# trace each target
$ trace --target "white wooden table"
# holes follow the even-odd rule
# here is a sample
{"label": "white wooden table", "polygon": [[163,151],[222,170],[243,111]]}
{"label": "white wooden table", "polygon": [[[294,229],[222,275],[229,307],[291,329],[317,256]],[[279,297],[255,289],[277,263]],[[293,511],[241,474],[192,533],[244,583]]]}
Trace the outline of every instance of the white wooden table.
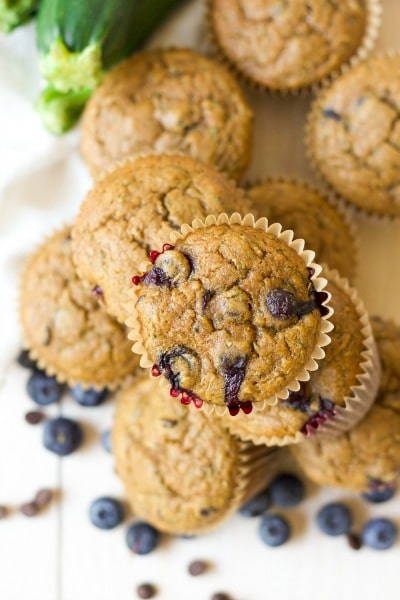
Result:
{"label": "white wooden table", "polygon": [[[97,531],[90,523],[87,514],[89,503],[99,495],[123,496],[121,484],[113,473],[112,457],[100,447],[99,434],[111,424],[113,408],[111,401],[96,409],[81,408],[67,397],[46,412],[51,415],[61,413],[78,420],[85,425],[86,441],[82,450],[62,460],[47,452],[41,445],[41,426],[29,427],[22,417],[33,406],[25,393],[26,372],[14,363],[20,342],[17,313],[17,283],[24,257],[51,230],[74,216],[90,182],[76,148],[77,133],[68,137],[69,151],[56,146],[52,157],[54,164],[23,175],[3,189],[0,199],[0,368],[0,504],[17,506],[30,499],[41,486],[58,489],[58,500],[42,515],[29,519],[16,512],[0,523],[0,600],[130,600],[138,583],[151,580],[159,587],[159,600],[206,600],[217,590],[229,592],[235,600],[303,600],[316,599],[389,600],[399,598],[400,541],[392,551],[379,553],[366,549],[356,552],[349,549],[344,539],[327,538],[317,530],[314,519],[315,511],[327,500],[342,499],[354,506],[357,527],[372,516],[392,516],[400,526],[400,497],[380,506],[365,505],[355,494],[334,490],[310,488],[307,500],[299,508],[286,513],[294,528],[294,537],[286,546],[270,550],[260,542],[257,533],[258,519],[248,520],[235,516],[214,533],[193,540],[169,539],[152,555],[141,557],[132,555],[124,544],[125,525],[110,532]],[[302,135],[309,99],[270,97],[246,91],[256,112],[253,160],[248,177],[283,174],[305,177],[310,175],[304,154]],[[400,224],[361,220],[360,225],[361,258],[357,286],[370,312],[400,321]],[[202,11],[201,0],[193,0],[158,32],[153,44],[198,46],[203,37],[199,28]],[[384,0],[384,16],[379,48],[400,47],[400,0]],[[196,557],[214,562],[215,568],[203,577],[191,578],[186,571],[187,564]],[[0,140],[8,119],[14,119],[17,129],[19,120],[12,106],[1,105]],[[9,47],[25,39],[27,49],[33,47],[33,27],[14,35],[7,43]],[[27,88],[30,78],[38,82],[31,70],[24,76],[24,54],[20,52],[17,76]],[[5,180],[8,174],[1,170],[7,162],[8,153],[2,155],[0,146],[0,176]],[[24,141],[27,148],[34,146],[37,138]],[[0,82],[5,64],[0,53]]]}

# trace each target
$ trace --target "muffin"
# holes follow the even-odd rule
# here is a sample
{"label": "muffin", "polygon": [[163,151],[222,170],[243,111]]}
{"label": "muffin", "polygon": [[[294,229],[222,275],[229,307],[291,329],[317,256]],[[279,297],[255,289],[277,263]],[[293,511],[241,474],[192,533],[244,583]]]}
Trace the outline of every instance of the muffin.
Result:
{"label": "muffin", "polygon": [[67,381],[70,386],[79,383],[84,387],[106,388],[113,389],[138,368],[139,360],[131,351],[131,345],[127,337],[125,327],[109,316],[102,307],[100,294],[78,278],[72,259],[70,227],[66,227],[45,241],[31,256],[21,280],[20,293],[20,318],[26,345],[31,355],[48,374],[56,376],[59,381]]}
{"label": "muffin", "polygon": [[118,401],[112,435],[112,446],[117,472],[124,484],[130,504],[135,515],[146,520],[162,531],[174,534],[200,533],[220,523],[249,497],[264,487],[274,474],[273,457],[266,448],[258,449],[231,436],[219,420],[212,419],[203,412],[199,412],[172,401],[168,396],[153,380],[146,379],[135,383],[121,392]]}
{"label": "muffin", "polygon": [[361,419],[375,398],[379,381],[379,362],[372,336],[371,326],[366,311],[356,294],[338,274],[324,269],[323,274],[329,279],[326,289],[331,295],[330,304],[334,311],[331,320],[334,327],[330,334],[331,344],[326,347],[324,360],[320,364],[318,370],[312,373],[308,382],[302,383],[299,391],[290,393],[288,399],[246,416],[239,414],[235,419],[228,416],[223,419],[230,431],[244,440],[249,440],[256,444],[277,445],[285,445],[302,441],[304,437],[317,434],[319,439],[323,434],[348,429]]}
{"label": "muffin", "polygon": [[236,81],[224,66],[213,60],[187,49],[172,49],[137,53],[117,66],[107,74],[103,82],[90,99],[83,115],[81,151],[92,175],[97,178],[124,158],[133,158],[145,153],[171,153],[188,155],[201,160],[234,178],[239,178],[247,166],[250,157],[252,113]]}
{"label": "muffin", "polygon": [[372,38],[373,34],[368,25],[369,18],[367,4],[364,0],[342,0],[338,3],[327,0],[289,0],[285,2],[252,0],[209,0],[209,24],[213,38],[221,55],[243,76],[252,83],[274,90],[296,90],[319,82],[346,63],[360,48],[365,36]]}
{"label": "muffin", "polygon": [[183,235],[174,235],[174,245],[152,258],[153,266],[143,274],[132,279],[137,288],[130,306],[132,317],[126,323],[133,328],[130,338],[140,340],[133,350],[144,353],[143,366],[153,363],[153,374],[162,374],[169,382],[172,395],[195,399],[228,408],[233,415],[241,408],[246,412],[251,412],[253,402],[276,401],[275,394],[280,393],[287,397],[287,387],[299,388],[297,379],[308,379],[307,368],[316,369],[315,357],[321,358],[324,354],[320,347],[330,340],[320,335],[323,326],[331,327],[325,320],[330,311],[324,304],[330,295],[313,287],[327,282],[315,277],[315,264],[306,262],[315,254],[299,252],[291,236],[280,235],[281,227],[277,224],[268,228],[266,220],[255,222],[250,214],[243,222],[238,214],[230,220],[224,214],[219,219],[211,218],[204,224],[194,221],[194,228],[183,226]]}
{"label": "muffin", "polygon": [[123,324],[127,316],[124,306],[127,291],[131,286],[131,277],[140,267],[141,262],[147,259],[150,250],[162,250],[162,245],[169,240],[171,232],[178,229],[182,223],[191,222],[195,217],[204,218],[209,214],[217,214],[224,210],[228,212],[245,211],[246,204],[239,189],[211,167],[189,157],[160,155],[141,157],[119,168],[94,185],[82,204],[72,230],[73,257],[80,275],[93,286],[101,287],[105,309]]}
{"label": "muffin", "polygon": [[394,217],[400,215],[400,126],[399,122],[400,108],[400,56],[386,56],[373,57],[344,74],[316,99],[310,114],[307,135],[308,152],[315,167],[333,188],[349,202],[363,211]]}
{"label": "muffin", "polygon": [[382,364],[382,383],[376,401],[363,420],[350,431],[335,438],[327,439],[320,443],[308,441],[291,447],[292,454],[309,478],[319,484],[343,487],[356,490],[370,491],[395,486],[400,472],[400,348],[400,327],[389,322],[373,320],[373,327]]}
{"label": "muffin", "polygon": [[341,212],[330,203],[315,189],[306,183],[279,179],[272,179],[260,184],[246,188],[246,196],[251,205],[250,209],[256,218],[267,217],[270,222],[280,222],[284,228],[293,230],[296,237],[304,239],[307,246],[315,251],[318,262],[327,264],[331,269],[337,269],[341,275],[350,279],[354,277],[356,268],[355,257],[357,253],[353,231],[353,225],[345,213]]}

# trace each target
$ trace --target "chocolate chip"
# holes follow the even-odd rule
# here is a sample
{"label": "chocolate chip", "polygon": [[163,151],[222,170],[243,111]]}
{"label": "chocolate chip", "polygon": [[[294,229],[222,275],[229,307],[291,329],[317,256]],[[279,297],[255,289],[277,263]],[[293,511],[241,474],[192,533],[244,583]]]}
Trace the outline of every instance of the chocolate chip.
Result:
{"label": "chocolate chip", "polygon": [[142,599],[147,599],[151,598],[155,596],[157,592],[155,586],[149,583],[143,583],[138,586],[136,590],[137,594],[138,597]]}
{"label": "chocolate chip", "polygon": [[45,415],[42,412],[38,411],[30,411],[25,414],[25,420],[28,424],[33,425],[35,425],[41,422],[45,419]]}
{"label": "chocolate chip", "polygon": [[21,513],[27,517],[31,517],[37,515],[39,511],[39,507],[37,503],[35,501],[31,501],[22,505],[20,508]]}
{"label": "chocolate chip", "polygon": [[359,534],[352,532],[351,532],[347,534],[347,540],[350,547],[355,550],[359,550],[362,546],[361,536]]}
{"label": "chocolate chip", "polygon": [[8,516],[8,512],[9,512],[7,507],[3,505],[0,505],[0,519],[2,519]]}
{"label": "chocolate chip", "polygon": [[211,598],[211,600],[231,600],[231,596],[230,596],[223,592],[217,592],[216,594],[215,592]]}
{"label": "chocolate chip", "polygon": [[204,561],[200,560],[195,560],[189,564],[188,569],[189,574],[193,576],[198,576],[205,573],[206,572],[208,568],[208,564]]}
{"label": "chocolate chip", "polygon": [[46,505],[52,500],[53,496],[53,492],[49,489],[43,488],[37,492],[34,502],[40,507],[42,507]]}
{"label": "chocolate chip", "polygon": [[329,108],[323,111],[323,115],[324,117],[332,119],[339,122],[339,121],[343,120],[342,119],[341,115],[334,110]]}

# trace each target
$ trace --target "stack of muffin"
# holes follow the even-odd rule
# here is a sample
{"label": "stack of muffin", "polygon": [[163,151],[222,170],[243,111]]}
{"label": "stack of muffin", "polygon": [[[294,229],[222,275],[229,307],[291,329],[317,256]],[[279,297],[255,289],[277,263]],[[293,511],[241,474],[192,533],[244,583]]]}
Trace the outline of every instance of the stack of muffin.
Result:
{"label": "stack of muffin", "polygon": [[[399,424],[400,416],[400,328],[379,319],[371,320],[351,283],[356,271],[355,227],[343,200],[303,182],[275,178],[237,187],[250,159],[252,114],[237,82],[224,64],[184,49],[138,53],[110,72],[87,106],[82,126],[82,152],[95,181],[73,224],[54,234],[31,256],[22,279],[20,313],[26,345],[41,367],[60,380],[86,387],[119,389],[112,442],[117,471],[124,482],[134,513],[164,531],[181,534],[202,532],[217,524],[268,483],[279,461],[279,447],[288,445],[306,473],[316,482],[368,491],[395,485],[400,466]],[[311,112],[307,141],[313,161],[332,187],[349,203],[378,214],[399,215],[397,168],[397,114],[400,108],[395,71],[397,57],[373,58],[361,63],[375,36],[378,9],[375,2],[346,1],[331,15],[332,3],[319,0],[262,5],[254,0],[239,3],[235,0],[212,0],[207,18],[220,56],[251,84],[286,92],[316,85],[331,76],[331,86],[319,95]],[[359,63],[338,78],[336,73],[352,62]],[[368,72],[379,73],[372,84]]]}

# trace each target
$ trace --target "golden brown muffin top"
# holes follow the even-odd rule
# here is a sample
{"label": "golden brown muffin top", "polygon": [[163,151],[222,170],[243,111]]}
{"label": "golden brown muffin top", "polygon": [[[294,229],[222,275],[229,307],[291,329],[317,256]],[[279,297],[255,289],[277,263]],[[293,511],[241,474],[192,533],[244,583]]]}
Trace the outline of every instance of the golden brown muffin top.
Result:
{"label": "golden brown muffin top", "polygon": [[337,269],[341,275],[351,279],[354,275],[355,268],[354,257],[356,252],[353,238],[348,224],[340,212],[314,189],[308,185],[303,183],[280,180],[272,180],[246,189],[246,196],[251,204],[251,210],[257,219],[264,216],[271,222],[280,222],[285,229],[293,229],[296,238],[301,238],[305,240],[307,248],[314,250],[316,254],[316,260],[321,263],[325,263],[332,269]]}
{"label": "golden brown muffin top", "polygon": [[249,415],[239,414],[235,417],[225,416],[224,421],[232,433],[244,440],[250,440],[254,443],[263,443],[273,437],[281,438],[295,436],[300,432],[306,435],[318,428],[325,420],[334,419],[335,406],[344,406],[344,398],[350,394],[351,387],[358,384],[357,376],[363,372],[359,363],[363,361],[361,354],[364,348],[360,315],[348,294],[338,285],[330,281],[326,288],[332,295],[330,303],[334,311],[331,320],[335,329],[330,333],[331,343],[325,350],[326,354],[317,371],[312,373],[309,382],[301,384],[300,392],[290,392],[288,400],[280,402],[274,406],[267,406],[261,411],[254,411]]}
{"label": "golden brown muffin top", "polygon": [[185,223],[190,223],[197,217],[204,219],[207,215],[238,211],[246,213],[242,192],[222,174],[210,167],[189,157],[160,155],[139,158],[119,168],[94,185],[82,204],[72,230],[73,257],[80,275],[92,284],[100,286],[107,311],[121,322],[125,322],[127,315],[124,306],[127,291],[131,286],[131,278],[151,250],[161,250],[163,244],[169,242],[171,233]]}
{"label": "golden brown muffin top", "polygon": [[250,153],[252,114],[236,81],[224,66],[213,60],[187,49],[173,49],[137,53],[118,65],[107,74],[102,84],[92,96],[85,110],[83,122],[81,150],[92,174],[96,178],[122,159],[145,153],[183,153],[199,159],[238,179],[247,165]]}
{"label": "golden brown muffin top", "polygon": [[116,462],[117,471],[123,482],[134,513],[163,531],[175,534],[194,533],[217,523],[225,517],[233,506],[238,474],[238,458],[240,443],[225,430],[220,420],[209,417],[203,412],[191,410],[170,398],[167,392],[161,389],[156,381],[143,380],[124,390],[119,396],[112,435],[112,447]]}
{"label": "golden brown muffin top", "polygon": [[235,66],[246,77],[267,87],[280,90],[300,88],[318,82],[345,63],[357,50],[362,40],[366,26],[366,12],[364,0],[341,0],[335,3],[328,0],[288,0],[284,2],[275,0],[209,0],[211,25],[218,44],[222,52]]}
{"label": "golden brown muffin top", "polygon": [[29,348],[50,373],[55,373],[59,379],[70,382],[80,382],[83,386],[112,387],[138,368],[138,358],[132,354],[125,328],[107,314],[95,296],[88,285],[78,278],[72,258],[70,226],[56,233],[39,247],[30,258],[22,278],[20,294],[20,315],[25,339]]}
{"label": "golden brown muffin top", "polygon": [[225,405],[236,413],[242,405],[267,399],[290,383],[308,361],[318,340],[321,315],[319,308],[320,293],[315,292],[308,269],[302,257],[282,240],[263,230],[244,225],[224,225],[210,225],[194,231],[177,241],[174,248],[159,255],[149,271],[137,281],[139,286],[136,307],[144,346],[148,357],[165,376],[176,394],[183,392],[214,404]]}
{"label": "golden brown muffin top", "polygon": [[339,78],[316,102],[312,115],[309,132],[309,148],[317,167],[335,189],[347,200],[363,210],[396,216],[400,214],[400,56],[372,57]]}
{"label": "golden brown muffin top", "polygon": [[350,431],[337,437],[319,442],[304,442],[291,449],[294,456],[310,479],[322,485],[330,485],[362,490],[367,490],[394,485],[400,473],[400,327],[387,321],[374,319],[373,327],[382,364],[382,382],[377,399],[365,418]]}

